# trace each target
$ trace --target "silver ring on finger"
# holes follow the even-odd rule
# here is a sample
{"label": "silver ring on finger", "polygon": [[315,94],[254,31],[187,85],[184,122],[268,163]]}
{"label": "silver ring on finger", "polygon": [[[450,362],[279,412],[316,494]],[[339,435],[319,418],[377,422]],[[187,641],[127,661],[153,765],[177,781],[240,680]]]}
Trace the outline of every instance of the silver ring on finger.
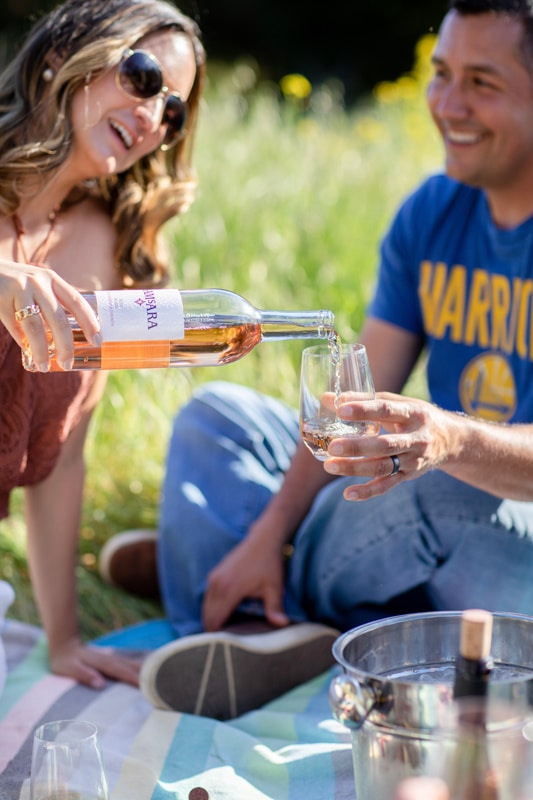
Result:
{"label": "silver ring on finger", "polygon": [[41,313],[41,309],[37,303],[32,304],[22,308],[15,311],[15,321],[20,322],[25,319],[34,315],[37,315]]}
{"label": "silver ring on finger", "polygon": [[400,461],[398,456],[396,455],[392,455],[391,458],[393,463],[393,467],[391,473],[390,472],[390,477],[397,475],[400,470]]}

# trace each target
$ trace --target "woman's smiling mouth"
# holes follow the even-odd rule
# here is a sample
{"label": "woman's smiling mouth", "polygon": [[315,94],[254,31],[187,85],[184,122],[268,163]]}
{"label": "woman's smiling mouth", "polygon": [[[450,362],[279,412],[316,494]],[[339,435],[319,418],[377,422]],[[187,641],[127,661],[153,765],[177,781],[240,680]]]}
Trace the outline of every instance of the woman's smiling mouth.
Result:
{"label": "woman's smiling mouth", "polygon": [[110,120],[109,124],[122,141],[126,149],[131,149],[134,143],[134,139],[128,129],[118,122],[114,120]]}

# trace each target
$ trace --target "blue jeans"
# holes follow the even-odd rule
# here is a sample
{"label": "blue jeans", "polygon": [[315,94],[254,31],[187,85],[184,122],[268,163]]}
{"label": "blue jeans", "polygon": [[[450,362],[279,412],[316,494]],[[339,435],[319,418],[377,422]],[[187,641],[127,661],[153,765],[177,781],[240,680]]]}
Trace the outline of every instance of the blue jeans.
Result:
{"label": "blue jeans", "polygon": [[[294,537],[294,554],[288,565],[285,598],[286,611],[294,620],[322,621],[344,631],[367,621],[410,611],[457,610],[472,607],[533,615],[533,504],[499,499],[435,470],[413,481],[404,482],[386,495],[362,502],[347,502],[342,496],[344,487],[355,481],[349,478],[339,478],[322,490]],[[297,412],[280,402],[243,386],[222,382],[206,383],[176,417],[170,444],[161,506],[159,564],[163,603],[178,636],[201,631],[201,606],[208,572],[240,541],[279,488],[299,438]]]}

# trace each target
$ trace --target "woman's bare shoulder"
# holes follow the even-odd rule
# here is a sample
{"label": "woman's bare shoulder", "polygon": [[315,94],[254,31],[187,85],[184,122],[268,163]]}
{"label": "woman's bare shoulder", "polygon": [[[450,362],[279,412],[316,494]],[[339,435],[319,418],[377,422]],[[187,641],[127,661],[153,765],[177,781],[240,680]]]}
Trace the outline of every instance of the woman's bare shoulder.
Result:
{"label": "woman's bare shoulder", "polygon": [[89,197],[60,213],[58,229],[59,239],[57,248],[55,252],[56,258],[52,266],[68,281],[79,288],[86,290],[113,288],[121,283],[115,264],[114,254],[117,234],[109,214],[103,204]]}

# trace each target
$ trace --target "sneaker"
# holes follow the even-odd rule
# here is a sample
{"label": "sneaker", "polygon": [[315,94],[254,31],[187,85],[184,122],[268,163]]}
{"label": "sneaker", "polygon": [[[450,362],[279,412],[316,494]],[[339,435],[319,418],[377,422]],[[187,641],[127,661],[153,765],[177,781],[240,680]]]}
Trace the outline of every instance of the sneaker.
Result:
{"label": "sneaker", "polygon": [[143,663],[140,675],[140,686],[144,695],[155,707],[224,720],[232,719],[257,708],[329,669],[335,662],[332,652],[332,646],[340,632],[320,624],[302,623],[262,634],[240,635],[227,632],[203,633],[178,639],[152,652]]}
{"label": "sneaker", "polygon": [[127,592],[146,598],[155,599],[160,598],[156,551],[159,535],[157,530],[151,530],[138,529],[123,532],[111,537],[102,548],[99,558],[99,571],[103,581]]}

